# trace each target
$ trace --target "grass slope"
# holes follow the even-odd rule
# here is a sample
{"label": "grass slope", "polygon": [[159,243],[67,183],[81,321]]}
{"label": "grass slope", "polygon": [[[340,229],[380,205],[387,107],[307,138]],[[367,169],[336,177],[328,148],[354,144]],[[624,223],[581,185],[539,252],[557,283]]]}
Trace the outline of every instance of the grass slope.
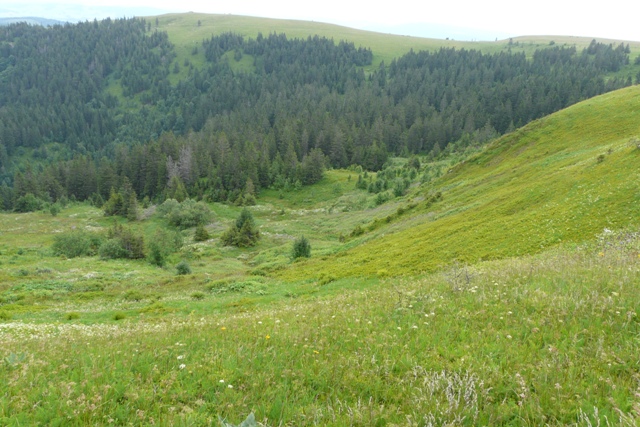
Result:
{"label": "grass slope", "polygon": [[[197,66],[204,63],[204,54],[191,55],[193,48],[199,45],[203,39],[227,32],[232,32],[255,38],[260,31],[264,36],[273,33],[283,33],[292,38],[305,38],[316,35],[332,38],[337,41],[344,40],[353,42],[355,46],[369,47],[373,50],[374,60],[370,69],[376,69],[382,61],[388,64],[393,59],[401,56],[412,50],[434,50],[444,47],[450,47],[481,50],[488,53],[504,51],[523,51],[530,55],[538,48],[548,47],[552,44],[558,46],[566,45],[575,46],[580,50],[591,42],[592,38],[551,36],[525,36],[512,39],[512,44],[507,40],[477,42],[433,39],[379,33],[355,29],[326,23],[241,16],[192,13],[170,14],[158,16],[158,27],[155,26],[155,17],[147,18],[153,27],[167,32],[171,41],[176,45],[178,56],[176,60],[181,66],[186,58]],[[628,42],[632,50],[632,60],[640,51],[640,42]],[[620,41],[598,39],[599,41],[618,44]]]}
{"label": "grass slope", "polygon": [[640,135],[640,87],[635,86],[586,101],[531,124],[496,141],[484,151],[458,166],[433,184],[432,192],[441,191],[444,200],[424,210],[401,231],[385,234],[385,229],[374,239],[328,260],[312,260],[281,272],[280,277],[291,280],[302,277],[316,277],[329,270],[337,277],[383,274],[398,275],[430,271],[456,260],[467,263],[534,253],[562,243],[579,242],[592,239],[605,228],[621,228],[637,224],[640,217],[640,177],[637,166],[640,159],[640,149],[631,141]]}
{"label": "grass slope", "polygon": [[[638,142],[629,143],[640,131],[640,86],[596,98],[539,121],[501,139],[436,180],[409,195],[419,206],[344,244],[337,237],[375,217],[386,218],[410,202],[399,198],[372,208],[373,195],[354,189],[355,172],[329,171],[321,183],[292,192],[263,191],[252,210],[263,235],[256,249],[224,248],[217,239],[240,211],[240,207],[212,203],[216,218],[207,227],[214,238],[194,244],[191,229],[183,232],[187,245],[162,269],[142,260],[108,261],[92,257],[67,259],[51,255],[52,236],[73,228],[104,230],[114,221],[87,204],[71,204],[54,217],[43,212],[0,215],[0,426],[218,425],[218,415],[236,424],[253,412],[263,426],[427,426],[431,425],[554,426],[637,425],[640,418],[640,317],[640,234],[638,230]],[[313,243],[313,259],[291,264],[287,256],[293,239],[303,232]],[[465,261],[500,257],[509,258],[461,265],[410,278],[350,277],[413,274],[458,259]],[[129,224],[151,236],[154,228],[167,226],[165,221],[154,216]],[[190,262],[193,274],[177,276],[174,265],[183,258]],[[419,198],[439,190],[445,197],[427,207]],[[625,231],[603,232],[604,227],[621,228],[637,224]],[[264,274],[273,268],[286,280]],[[321,274],[335,275],[334,280],[318,280]]]}

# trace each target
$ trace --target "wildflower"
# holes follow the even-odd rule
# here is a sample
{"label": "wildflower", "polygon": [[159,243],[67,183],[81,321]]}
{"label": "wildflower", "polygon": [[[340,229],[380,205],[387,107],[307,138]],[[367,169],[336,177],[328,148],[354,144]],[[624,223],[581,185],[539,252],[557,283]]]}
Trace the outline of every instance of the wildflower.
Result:
{"label": "wildflower", "polygon": [[184,359],[185,356],[184,355],[180,355],[176,357],[178,358],[176,359],[180,360]]}
{"label": "wildflower", "polygon": [[218,383],[224,383],[225,382],[224,379],[222,379],[218,381],[220,382]]}
{"label": "wildflower", "polygon": [[267,340],[271,339],[270,338],[270,335],[266,335],[265,338]]}
{"label": "wildflower", "polygon": [[223,330],[226,330],[226,327],[222,326],[221,329],[221,330],[225,331]]}
{"label": "wildflower", "polygon": [[186,366],[185,364],[180,364],[179,367],[180,370],[184,369]]}
{"label": "wildflower", "polygon": [[230,389],[233,389],[233,385],[229,384],[227,387]]}

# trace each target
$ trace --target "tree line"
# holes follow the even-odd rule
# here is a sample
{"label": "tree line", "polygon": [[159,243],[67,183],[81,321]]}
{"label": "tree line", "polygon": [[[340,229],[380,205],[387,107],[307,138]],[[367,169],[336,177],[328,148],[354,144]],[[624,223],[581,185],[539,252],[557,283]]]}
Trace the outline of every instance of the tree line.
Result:
{"label": "tree line", "polygon": [[[436,51],[410,52],[368,73],[363,70],[374,60],[372,50],[318,36],[295,40],[279,33],[249,38],[229,33],[205,39],[192,54],[205,56],[205,66],[176,62],[174,49],[165,32],[154,31],[140,18],[88,22],[47,28],[17,23],[0,29],[0,202],[4,209],[12,209],[19,198],[31,194],[46,201],[66,198],[108,200],[111,191],[131,186],[137,197],[160,201],[177,195],[218,201],[249,202],[252,195],[267,187],[286,189],[319,181],[324,168],[357,165],[369,170],[379,170],[390,155],[437,154],[453,143],[459,146],[479,143],[586,98],[632,84],[631,79],[604,78],[629,63],[629,47],[592,42],[587,49],[553,46],[537,50],[530,59],[521,53],[504,52],[489,54],[474,50],[443,48]],[[185,77],[171,85],[169,75],[182,69]],[[240,61],[251,66],[239,68]]]}

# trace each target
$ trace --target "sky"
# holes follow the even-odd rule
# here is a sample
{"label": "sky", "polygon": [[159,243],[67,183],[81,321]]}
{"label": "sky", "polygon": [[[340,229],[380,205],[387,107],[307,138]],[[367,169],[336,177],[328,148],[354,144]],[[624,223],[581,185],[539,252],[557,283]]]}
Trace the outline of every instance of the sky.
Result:
{"label": "sky", "polygon": [[[518,2],[503,0],[451,0],[447,1],[419,0],[396,0],[388,2],[353,0],[326,0],[309,2],[286,0],[179,0],[65,0],[58,2],[47,0],[28,0],[22,4],[9,0],[0,5],[0,17],[30,16],[48,13],[47,18],[70,20],[102,19],[108,14],[115,17],[174,12],[194,12],[245,15],[286,19],[296,19],[332,23],[356,28],[410,35],[437,36],[441,38],[449,37],[461,40],[489,40],[526,35],[580,36],[640,41],[640,2],[614,0],[593,6],[583,2],[560,0],[538,0],[534,2]],[[99,7],[109,7],[106,11]]]}

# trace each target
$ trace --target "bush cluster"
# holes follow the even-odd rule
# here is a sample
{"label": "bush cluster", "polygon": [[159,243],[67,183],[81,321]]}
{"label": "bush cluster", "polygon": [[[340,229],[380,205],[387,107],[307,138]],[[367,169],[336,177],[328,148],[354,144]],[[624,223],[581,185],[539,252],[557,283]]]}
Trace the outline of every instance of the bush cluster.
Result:
{"label": "bush cluster", "polygon": [[200,225],[206,225],[211,219],[213,215],[208,206],[202,202],[197,202],[191,199],[187,199],[180,203],[174,199],[168,199],[163,204],[158,207],[157,211],[160,216],[166,218],[170,224],[181,229],[191,228]]}
{"label": "bush cluster", "polygon": [[52,250],[55,255],[71,258],[82,256],[92,256],[96,254],[101,246],[103,241],[103,238],[97,234],[88,232],[81,230],[74,230],[67,233],[57,234],[54,239]]}
{"label": "bush cluster", "polygon": [[109,230],[107,234],[107,240],[100,246],[99,253],[100,257],[104,259],[117,259],[121,258],[138,259],[145,257],[144,244],[144,237],[131,229],[115,223]]}

